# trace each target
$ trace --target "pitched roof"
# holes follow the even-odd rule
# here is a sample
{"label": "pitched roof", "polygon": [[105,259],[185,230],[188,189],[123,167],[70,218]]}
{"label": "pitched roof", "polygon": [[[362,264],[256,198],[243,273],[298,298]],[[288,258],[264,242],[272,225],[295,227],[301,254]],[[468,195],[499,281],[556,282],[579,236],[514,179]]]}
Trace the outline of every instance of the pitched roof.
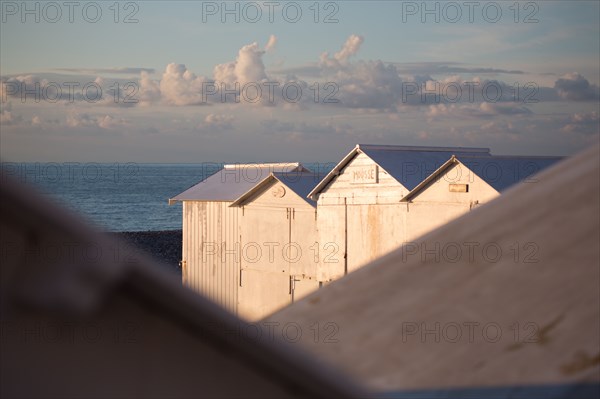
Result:
{"label": "pitched roof", "polygon": [[370,145],[358,144],[349,154],[344,157],[322,181],[310,192],[309,196],[313,197],[324,189],[357,154],[364,153],[407,189],[411,190],[454,155],[477,156],[491,156],[489,148],[449,147],[400,146],[390,145]]}
{"label": "pitched roof", "polygon": [[307,172],[280,172],[270,173],[267,177],[236,199],[230,206],[241,206],[252,196],[258,193],[268,186],[270,182],[279,181],[287,187],[310,205],[316,208],[316,202],[306,196],[319,181],[319,175]]}
{"label": "pitched roof", "polygon": [[562,157],[542,156],[452,156],[434,172],[418,184],[403,197],[401,201],[407,201],[419,192],[451,166],[455,164],[462,164],[472,172],[487,183],[498,192],[501,192],[515,184],[522,181],[531,183],[537,181],[536,174],[546,168],[563,159]]}
{"label": "pitched roof", "polygon": [[179,201],[234,201],[257,184],[274,172],[286,173],[300,171],[309,171],[299,163],[263,163],[261,164],[233,164],[225,165],[223,169],[174,197],[169,200],[169,204]]}
{"label": "pitched roof", "polygon": [[554,164],[563,159],[563,157],[541,156],[495,156],[487,157],[457,156],[458,160],[499,192],[503,191],[519,181],[530,182],[534,182],[538,180],[533,176],[542,170]]}

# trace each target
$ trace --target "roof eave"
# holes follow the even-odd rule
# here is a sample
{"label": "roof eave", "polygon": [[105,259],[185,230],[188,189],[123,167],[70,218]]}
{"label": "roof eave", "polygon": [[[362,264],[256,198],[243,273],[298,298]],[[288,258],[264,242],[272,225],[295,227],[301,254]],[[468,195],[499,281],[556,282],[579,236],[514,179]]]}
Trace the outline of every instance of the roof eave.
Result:
{"label": "roof eave", "polygon": [[246,200],[265,186],[272,178],[279,181],[272,171],[270,174],[239,197],[230,204],[229,207],[238,207],[243,205]]}
{"label": "roof eave", "polygon": [[327,174],[307,196],[307,197],[317,202],[316,195],[318,194],[324,189],[335,176],[339,175],[340,170],[355,156],[359,153],[360,149],[360,145],[356,145],[331,171]]}
{"label": "roof eave", "polygon": [[399,202],[407,202],[419,192],[428,184],[437,177],[451,165],[461,162],[453,154],[448,161],[443,164],[431,174],[406,194]]}

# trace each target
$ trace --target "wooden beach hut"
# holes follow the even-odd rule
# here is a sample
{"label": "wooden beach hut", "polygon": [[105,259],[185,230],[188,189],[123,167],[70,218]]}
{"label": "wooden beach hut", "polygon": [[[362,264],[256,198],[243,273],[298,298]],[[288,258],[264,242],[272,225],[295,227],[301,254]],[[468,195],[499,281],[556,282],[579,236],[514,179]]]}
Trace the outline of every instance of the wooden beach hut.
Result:
{"label": "wooden beach hut", "polygon": [[182,202],[183,210],[182,237],[182,278],[185,285],[201,293],[233,313],[237,315],[241,256],[240,208],[229,206],[238,198],[267,177],[273,172],[290,173],[306,169],[299,163],[264,163],[260,164],[226,164],[221,170],[169,200],[169,203]]}

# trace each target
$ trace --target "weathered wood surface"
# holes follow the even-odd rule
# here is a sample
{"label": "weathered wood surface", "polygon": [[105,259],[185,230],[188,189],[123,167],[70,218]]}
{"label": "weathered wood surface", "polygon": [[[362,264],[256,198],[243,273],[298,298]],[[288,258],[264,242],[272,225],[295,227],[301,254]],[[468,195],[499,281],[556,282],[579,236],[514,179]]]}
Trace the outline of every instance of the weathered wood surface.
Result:
{"label": "weathered wood surface", "polygon": [[359,381],[379,390],[389,391],[477,386],[508,386],[600,381],[600,307],[599,146],[542,172],[536,181],[517,185],[496,199],[316,292],[268,318],[270,322],[299,324],[304,332],[299,344],[324,361],[343,369]]}
{"label": "weathered wood surface", "polygon": [[183,283],[193,289],[212,300],[236,315],[238,308],[238,294],[240,267],[240,232],[239,228],[240,210],[229,206],[232,202],[228,201],[217,202],[213,201],[183,201],[183,248],[182,259],[184,263]]}

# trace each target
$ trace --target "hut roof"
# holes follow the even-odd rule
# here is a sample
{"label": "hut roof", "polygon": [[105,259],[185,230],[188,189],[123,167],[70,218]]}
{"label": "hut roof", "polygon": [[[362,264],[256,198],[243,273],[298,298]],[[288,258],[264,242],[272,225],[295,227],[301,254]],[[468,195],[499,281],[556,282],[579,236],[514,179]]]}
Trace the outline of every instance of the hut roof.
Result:
{"label": "hut roof", "polygon": [[536,174],[540,172],[544,169],[560,161],[564,157],[542,156],[453,156],[449,159],[434,172],[408,192],[402,199],[402,201],[407,201],[419,192],[432,181],[439,176],[452,165],[461,164],[467,168],[473,173],[478,176],[497,191],[502,192],[518,182],[533,183],[537,181]]}
{"label": "hut roof", "polygon": [[314,196],[324,190],[329,184],[357,154],[364,153],[407,189],[411,190],[447,161],[453,155],[489,156],[491,151],[487,148],[445,147],[401,146],[389,145],[371,145],[359,144],[341,160],[309,194],[314,200]]}
{"label": "hut roof", "polygon": [[224,168],[169,200],[170,204],[179,201],[234,201],[258,183],[267,177],[273,172],[288,173],[299,171],[309,171],[299,163],[258,163],[256,164],[229,164],[224,166]]}
{"label": "hut roof", "polygon": [[310,172],[294,171],[296,172],[277,172],[271,173],[259,183],[255,185],[235,200],[230,206],[242,206],[249,198],[262,190],[275,180],[282,183],[310,205],[315,208],[317,203],[308,197],[308,194],[318,182],[318,175]]}

